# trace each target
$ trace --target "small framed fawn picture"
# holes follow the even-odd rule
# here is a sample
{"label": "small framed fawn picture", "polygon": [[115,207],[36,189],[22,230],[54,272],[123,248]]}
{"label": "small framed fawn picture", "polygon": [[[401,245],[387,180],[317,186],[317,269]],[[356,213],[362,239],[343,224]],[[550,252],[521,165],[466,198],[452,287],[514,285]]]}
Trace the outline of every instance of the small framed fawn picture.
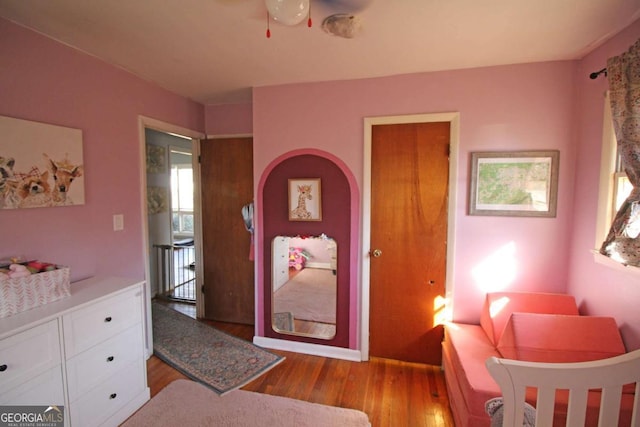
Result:
{"label": "small framed fawn picture", "polygon": [[322,221],[321,188],[321,182],[320,178],[297,178],[288,180],[289,221]]}

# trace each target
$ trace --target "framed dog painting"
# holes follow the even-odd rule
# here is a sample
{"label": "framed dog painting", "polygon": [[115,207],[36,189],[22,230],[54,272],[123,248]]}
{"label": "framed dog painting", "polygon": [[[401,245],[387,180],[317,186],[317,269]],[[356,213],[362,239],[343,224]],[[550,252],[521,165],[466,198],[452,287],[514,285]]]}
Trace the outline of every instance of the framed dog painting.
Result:
{"label": "framed dog painting", "polygon": [[84,186],[84,174],[81,130],[18,119],[0,116],[0,209],[13,209],[80,205],[85,203]]}

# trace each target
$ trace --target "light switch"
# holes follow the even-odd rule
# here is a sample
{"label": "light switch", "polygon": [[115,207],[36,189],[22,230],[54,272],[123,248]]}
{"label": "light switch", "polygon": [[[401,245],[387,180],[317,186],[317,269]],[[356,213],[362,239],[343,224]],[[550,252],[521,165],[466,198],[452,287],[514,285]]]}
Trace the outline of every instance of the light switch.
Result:
{"label": "light switch", "polygon": [[124,228],[124,221],[123,214],[117,214],[113,215],[113,227],[114,231],[122,231]]}

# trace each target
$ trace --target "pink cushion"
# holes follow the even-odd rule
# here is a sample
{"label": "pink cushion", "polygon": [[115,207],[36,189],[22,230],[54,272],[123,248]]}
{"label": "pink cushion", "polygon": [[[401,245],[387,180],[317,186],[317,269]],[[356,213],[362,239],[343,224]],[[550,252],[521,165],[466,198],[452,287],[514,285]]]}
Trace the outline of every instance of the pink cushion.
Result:
{"label": "pink cushion", "polygon": [[561,363],[589,361],[612,357],[625,353],[625,348],[615,320],[611,317],[583,316],[527,313],[512,313],[496,348],[504,358],[537,362],[556,362]]}
{"label": "pink cushion", "polygon": [[579,314],[577,305],[573,296],[565,294],[522,292],[500,292],[496,293],[487,293],[481,315],[480,324],[491,341],[495,346],[499,342],[503,331],[512,313],[517,312],[576,315]]}
{"label": "pink cushion", "polygon": [[445,337],[443,344],[443,362],[448,391],[456,426],[465,427],[489,427],[491,418],[485,413],[484,405],[487,400],[501,395],[499,388],[487,370],[485,364],[486,359],[493,356],[500,357],[494,345],[490,343],[486,335],[479,325],[452,323],[446,326]]}

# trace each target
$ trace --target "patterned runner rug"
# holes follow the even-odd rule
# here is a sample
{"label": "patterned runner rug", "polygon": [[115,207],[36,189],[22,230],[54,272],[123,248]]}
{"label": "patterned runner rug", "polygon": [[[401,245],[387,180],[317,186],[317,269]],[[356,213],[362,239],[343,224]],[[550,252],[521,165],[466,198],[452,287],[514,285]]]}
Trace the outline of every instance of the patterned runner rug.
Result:
{"label": "patterned runner rug", "polygon": [[229,335],[211,326],[157,303],[152,302],[153,342],[154,354],[159,358],[191,378],[209,387],[217,393],[222,395],[243,386],[283,361],[284,357],[276,355],[242,339]]}

